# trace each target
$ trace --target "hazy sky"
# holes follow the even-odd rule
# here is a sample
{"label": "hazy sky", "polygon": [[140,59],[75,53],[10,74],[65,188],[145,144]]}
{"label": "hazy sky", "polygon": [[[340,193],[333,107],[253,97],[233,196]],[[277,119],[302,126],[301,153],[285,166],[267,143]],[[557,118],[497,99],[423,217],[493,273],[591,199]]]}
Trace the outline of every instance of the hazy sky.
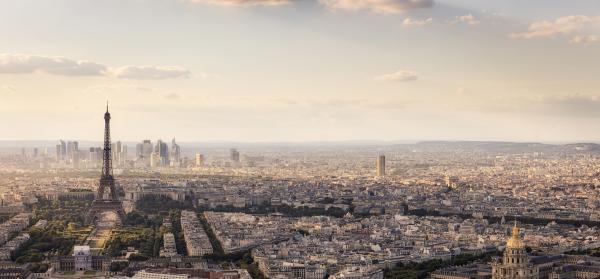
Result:
{"label": "hazy sky", "polygon": [[74,139],[101,140],[105,101],[109,100],[113,119],[113,138],[122,140],[169,139],[174,136],[183,141],[229,140],[240,141],[391,140],[441,139],[445,140],[600,141],[600,1],[596,0],[181,0],[2,0],[0,5],[0,124],[4,130],[0,139]]}

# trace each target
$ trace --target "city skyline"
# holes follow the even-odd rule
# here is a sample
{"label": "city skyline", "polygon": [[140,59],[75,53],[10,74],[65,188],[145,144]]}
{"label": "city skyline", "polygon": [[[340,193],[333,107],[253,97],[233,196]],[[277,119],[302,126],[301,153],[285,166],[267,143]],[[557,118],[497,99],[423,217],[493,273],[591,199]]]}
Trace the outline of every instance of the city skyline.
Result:
{"label": "city skyline", "polygon": [[600,84],[597,76],[600,57],[600,0],[171,0],[0,0],[0,125],[5,131],[0,137],[0,278],[206,279],[600,279],[600,128]]}
{"label": "city skyline", "polygon": [[591,129],[600,116],[599,85],[594,74],[600,51],[600,4],[596,1],[506,1],[496,2],[432,0],[326,0],[304,1],[235,0],[219,1],[200,0],[124,1],[55,1],[48,3],[25,1],[4,1],[0,6],[0,13],[5,23],[0,29],[4,41],[0,53],[0,122],[9,132],[1,140],[45,140],[64,137],[87,140],[96,138],[97,112],[109,99],[118,124],[114,128],[115,137],[125,141],[176,135],[181,141],[298,142],[364,140],[473,140],[559,142],[600,141],[600,131]]}

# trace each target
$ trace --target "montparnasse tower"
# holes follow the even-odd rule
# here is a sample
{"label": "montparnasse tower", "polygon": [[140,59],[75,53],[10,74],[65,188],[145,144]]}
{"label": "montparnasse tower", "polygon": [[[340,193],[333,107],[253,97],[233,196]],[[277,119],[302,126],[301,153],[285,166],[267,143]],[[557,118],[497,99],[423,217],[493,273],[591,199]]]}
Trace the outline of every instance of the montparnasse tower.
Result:
{"label": "montparnasse tower", "polygon": [[502,260],[502,262],[494,263],[492,265],[492,279],[513,279],[517,278],[522,279],[539,279],[539,269],[529,264],[529,260],[524,243],[520,236],[520,231],[516,223],[512,229],[512,237],[507,241],[506,246]]}

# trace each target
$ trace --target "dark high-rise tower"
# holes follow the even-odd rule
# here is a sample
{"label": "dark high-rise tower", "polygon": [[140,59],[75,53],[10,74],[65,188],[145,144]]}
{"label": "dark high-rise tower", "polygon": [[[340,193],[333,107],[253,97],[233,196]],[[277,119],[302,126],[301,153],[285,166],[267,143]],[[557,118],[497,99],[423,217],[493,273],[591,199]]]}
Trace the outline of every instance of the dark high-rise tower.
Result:
{"label": "dark high-rise tower", "polygon": [[376,163],[377,169],[377,176],[385,176],[385,168],[386,170],[385,162],[386,164],[385,155],[380,154],[382,155],[378,155],[377,160],[377,165]]}
{"label": "dark high-rise tower", "polygon": [[[104,116],[105,123],[103,152],[102,175],[101,173],[100,183],[96,197],[92,204],[86,220],[89,223],[95,223],[99,217],[104,212],[111,211],[117,214],[121,222],[124,220],[125,216],[121,201],[118,200],[112,168],[110,128],[110,121],[111,117],[107,106],[107,110]],[[109,196],[105,198],[105,192],[108,188],[110,192]]]}
{"label": "dark high-rise tower", "polygon": [[239,163],[240,161],[240,154],[238,150],[236,149],[230,149],[230,158],[233,163]]}

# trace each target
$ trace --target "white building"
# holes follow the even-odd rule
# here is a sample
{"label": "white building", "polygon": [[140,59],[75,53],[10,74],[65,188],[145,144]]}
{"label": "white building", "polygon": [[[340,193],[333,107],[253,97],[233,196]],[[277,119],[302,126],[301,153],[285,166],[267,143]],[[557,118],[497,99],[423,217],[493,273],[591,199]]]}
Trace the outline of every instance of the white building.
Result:
{"label": "white building", "polygon": [[183,274],[176,274],[158,273],[148,272],[144,270],[140,270],[142,271],[137,272],[133,278],[140,279],[185,279],[190,278],[189,275]]}
{"label": "white building", "polygon": [[75,246],[73,255],[74,257],[74,266],[76,271],[92,270],[92,257],[90,251],[90,247],[88,246]]}

